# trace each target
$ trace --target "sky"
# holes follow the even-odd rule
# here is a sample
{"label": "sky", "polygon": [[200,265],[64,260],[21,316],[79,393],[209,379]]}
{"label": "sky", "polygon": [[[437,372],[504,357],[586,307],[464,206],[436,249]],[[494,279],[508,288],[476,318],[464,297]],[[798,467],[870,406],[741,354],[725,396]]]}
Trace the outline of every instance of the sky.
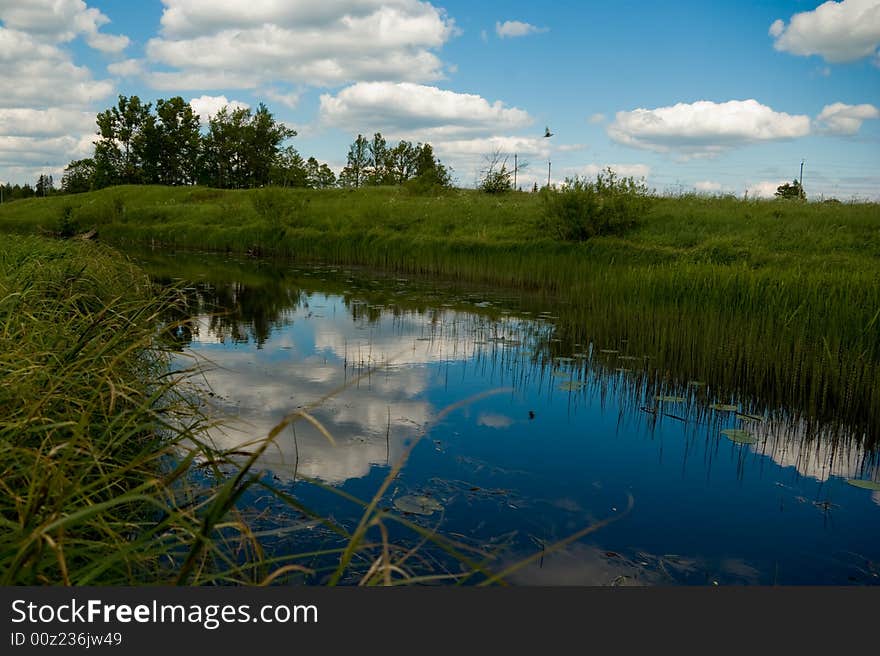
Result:
{"label": "sky", "polygon": [[290,141],[305,157],[314,156],[338,172],[357,133],[431,143],[460,186],[473,186],[491,153],[518,159],[518,185],[560,183],[568,176],[590,176],[609,166],[622,175],[641,177],[660,193],[692,192],[771,196],[779,184],[801,176],[809,198],[880,199],[880,0],[714,2],[709,0],[653,1],[490,2],[387,0],[0,0],[0,182],[33,183],[42,172],[59,179],[67,162],[92,155],[96,113],[114,104],[119,94],[153,101],[178,95],[190,102],[204,120],[225,104],[255,107],[261,102],[299,134]]}

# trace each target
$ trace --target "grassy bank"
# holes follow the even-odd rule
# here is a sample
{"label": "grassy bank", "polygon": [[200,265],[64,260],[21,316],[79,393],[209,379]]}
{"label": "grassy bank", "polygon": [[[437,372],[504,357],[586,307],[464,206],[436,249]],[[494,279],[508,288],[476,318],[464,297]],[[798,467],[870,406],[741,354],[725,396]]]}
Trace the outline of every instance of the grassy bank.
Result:
{"label": "grassy bank", "polygon": [[120,187],[81,195],[22,201],[0,206],[0,231],[27,233],[96,228],[103,239],[124,246],[207,249],[380,267],[391,271],[440,275],[454,280],[498,284],[546,295],[562,307],[560,327],[574,343],[588,340],[607,345],[622,339],[641,343],[652,352],[667,352],[671,377],[705,379],[736,391],[829,417],[843,417],[875,424],[880,412],[880,214],[878,204],[805,203],[692,197],[656,199],[637,225],[623,235],[596,237],[580,244],[551,239],[542,228],[542,200],[539,194],[488,195],[462,189],[426,197],[391,188],[322,191],[269,189],[226,191],[198,188]]}
{"label": "grassy bank", "polygon": [[[240,446],[233,454],[216,450],[206,441],[200,401],[187,372],[170,366],[168,318],[180,313],[178,291],[159,293],[147,276],[118,253],[97,244],[5,235],[0,243],[0,585],[267,584],[273,582],[389,582],[394,560],[411,551],[370,539],[380,521],[376,498],[371,503],[345,498],[361,521],[354,533],[312,512],[251,468],[272,440],[260,434],[243,454]],[[255,533],[238,507],[238,500],[251,488],[276,498],[304,521],[319,523],[327,536],[320,551],[266,555],[262,540],[273,537]],[[454,546],[406,520],[381,511],[381,521],[401,523],[416,535],[459,557]],[[292,415],[274,429],[272,439],[301,417]]]}

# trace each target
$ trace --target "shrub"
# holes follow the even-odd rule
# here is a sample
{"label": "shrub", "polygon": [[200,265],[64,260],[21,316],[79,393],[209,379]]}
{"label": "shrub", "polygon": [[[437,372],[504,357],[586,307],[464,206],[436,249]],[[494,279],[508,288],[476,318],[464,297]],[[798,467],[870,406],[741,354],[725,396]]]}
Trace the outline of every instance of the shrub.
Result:
{"label": "shrub", "polygon": [[546,188],[542,189],[543,215],[540,228],[558,239],[569,241],[584,241],[594,236],[609,234],[621,234],[634,226],[650,207],[651,197],[643,179],[637,180],[632,177],[620,177],[609,168],[597,174],[595,181],[577,177],[567,179],[560,189]]}
{"label": "shrub", "polygon": [[58,223],[58,228],[57,232],[59,236],[66,239],[72,237],[77,234],[79,230],[79,226],[77,222],[73,217],[73,207],[69,205],[65,205],[61,208],[61,212]]}

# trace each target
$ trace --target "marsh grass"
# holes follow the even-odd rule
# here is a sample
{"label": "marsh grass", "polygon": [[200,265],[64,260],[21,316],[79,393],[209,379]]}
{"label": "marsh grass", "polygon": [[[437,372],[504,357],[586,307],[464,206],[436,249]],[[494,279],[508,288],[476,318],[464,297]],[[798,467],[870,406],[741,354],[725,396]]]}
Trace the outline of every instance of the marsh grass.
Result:
{"label": "marsh grass", "polygon": [[[319,424],[306,407],[292,412],[269,433],[231,451],[219,451],[204,437],[210,425],[189,378],[198,371],[170,367],[169,330],[179,289],[158,295],[145,274],[119,255],[90,243],[54,242],[31,237],[7,237],[0,255],[0,516],[0,583],[7,585],[84,585],[93,584],[264,585],[295,581],[372,584],[434,584],[475,580],[503,581],[489,571],[494,555],[443,537],[436,527],[424,527],[380,506],[384,495],[407,459],[396,464],[372,499],[365,502],[314,479],[309,481],[361,508],[362,517],[353,531],[305,506],[293,495],[273,485],[255,466],[261,455],[297,421]],[[319,523],[338,540],[325,548],[294,553],[270,554],[264,548],[265,535],[253,529],[239,503],[251,489],[262,489],[278,502]],[[457,571],[446,571],[421,552],[428,543],[461,565]],[[392,541],[388,524],[399,526],[417,538],[406,546]],[[441,412],[439,418],[474,400],[468,399]],[[196,469],[212,474],[194,482]],[[325,562],[323,571],[310,567],[311,562]],[[318,425],[331,444],[334,436]]]}

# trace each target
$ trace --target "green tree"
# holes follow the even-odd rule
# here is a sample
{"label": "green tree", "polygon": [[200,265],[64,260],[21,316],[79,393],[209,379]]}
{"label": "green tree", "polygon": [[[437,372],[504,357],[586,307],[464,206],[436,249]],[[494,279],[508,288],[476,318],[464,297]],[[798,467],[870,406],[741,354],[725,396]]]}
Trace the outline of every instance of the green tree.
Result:
{"label": "green tree", "polygon": [[35,196],[44,197],[50,195],[54,192],[54,185],[53,176],[41,174],[38,178],[35,189]]}
{"label": "green tree", "polygon": [[150,157],[155,157],[158,164],[158,183],[168,185],[186,185],[196,182],[199,152],[201,141],[199,117],[182,97],[176,96],[166,100],[160,99],[156,102],[157,128],[154,138],[155,142],[150,149]]}
{"label": "green tree", "polygon": [[307,164],[297,150],[293,146],[288,146],[279,150],[273,164],[270,176],[270,183],[277,186],[288,187],[311,187]]}
{"label": "green tree", "polygon": [[247,186],[254,187],[270,184],[270,172],[282,143],[286,140],[297,135],[296,131],[277,121],[265,105],[262,102],[245,127],[244,136],[245,141],[243,145],[246,157]]}
{"label": "green tree", "polygon": [[151,104],[142,102],[138,96],[127,97],[120,95],[116,106],[112,107],[97,115],[96,121],[101,139],[96,145],[95,156],[97,179],[102,187],[108,184],[129,184],[142,182],[142,159],[146,143],[142,132],[150,115]]}
{"label": "green tree", "polygon": [[387,159],[390,178],[394,184],[402,185],[417,174],[418,159],[420,152],[420,147],[415,146],[410,142],[402,140],[397,145],[389,151]]}
{"label": "green tree", "polygon": [[391,167],[389,162],[390,154],[385,138],[377,131],[369,145],[369,157],[367,178],[365,183],[375,186],[393,184],[394,181],[390,171]]}
{"label": "green tree", "polygon": [[786,199],[806,200],[806,195],[799,181],[796,179],[791,183],[786,183],[778,187],[775,196],[779,198]]}
{"label": "green tree", "polygon": [[89,158],[72,161],[65,169],[62,177],[61,188],[65,193],[80,193],[89,191],[93,189],[93,180],[95,173],[95,163],[93,159]]}
{"label": "green tree", "polygon": [[358,188],[364,184],[369,171],[370,159],[369,143],[360,133],[350,147],[347,157],[347,162],[339,177],[339,182],[340,186],[352,188]]}
{"label": "green tree", "polygon": [[481,177],[478,184],[479,189],[487,193],[500,193],[512,190],[512,172],[506,168],[508,156],[501,153],[500,150],[495,150],[492,154],[485,156],[484,160],[485,164],[481,172]]}

